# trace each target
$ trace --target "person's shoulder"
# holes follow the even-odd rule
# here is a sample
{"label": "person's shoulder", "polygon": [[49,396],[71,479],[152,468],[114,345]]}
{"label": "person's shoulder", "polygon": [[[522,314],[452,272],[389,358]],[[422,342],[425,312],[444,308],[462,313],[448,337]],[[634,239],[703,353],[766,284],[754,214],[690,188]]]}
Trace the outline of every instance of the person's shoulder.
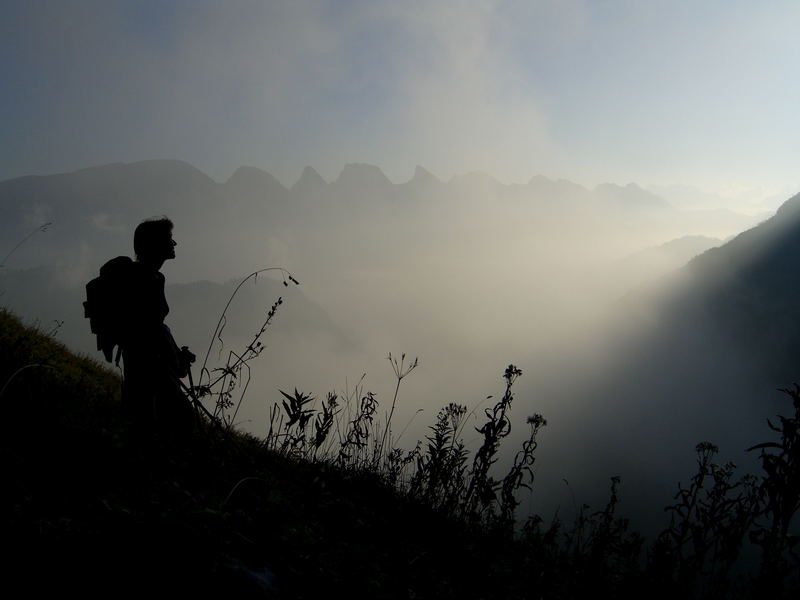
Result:
{"label": "person's shoulder", "polygon": [[133,272],[135,263],[129,256],[119,256],[109,260],[101,267],[100,272],[101,277],[123,277],[128,275]]}

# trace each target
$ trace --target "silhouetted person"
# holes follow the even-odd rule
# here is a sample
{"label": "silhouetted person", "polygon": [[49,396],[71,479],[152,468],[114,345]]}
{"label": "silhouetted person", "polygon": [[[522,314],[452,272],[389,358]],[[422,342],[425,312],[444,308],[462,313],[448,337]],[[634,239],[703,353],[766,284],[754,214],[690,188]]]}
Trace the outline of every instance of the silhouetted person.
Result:
{"label": "silhouetted person", "polygon": [[138,225],[134,234],[134,248],[137,261],[130,263],[130,280],[124,287],[130,295],[126,302],[127,317],[120,343],[124,368],[123,402],[135,428],[141,432],[154,432],[170,437],[180,437],[190,432],[194,422],[193,408],[181,388],[180,379],[186,376],[194,357],[185,346],[179,349],[164,321],[169,311],[164,292],[165,278],[160,270],[166,260],[174,259],[176,242],[172,238],[173,224],[167,217],[147,220]]}

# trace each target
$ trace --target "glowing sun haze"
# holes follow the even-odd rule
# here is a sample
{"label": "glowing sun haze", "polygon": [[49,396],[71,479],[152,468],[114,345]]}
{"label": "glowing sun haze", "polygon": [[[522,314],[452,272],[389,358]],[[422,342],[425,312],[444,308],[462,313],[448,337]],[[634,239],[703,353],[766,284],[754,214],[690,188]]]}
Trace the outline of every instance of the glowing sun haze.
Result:
{"label": "glowing sun haze", "polygon": [[773,195],[782,200],[798,188],[800,67],[800,4],[793,0],[760,3],[734,0],[682,1],[541,1],[423,2],[329,1],[259,2],[196,0],[148,2],[121,0],[23,1],[4,1],[0,29],[0,72],[5,88],[0,100],[4,144],[0,148],[0,179],[76,169],[97,164],[155,158],[181,158],[221,181],[242,165],[258,166],[291,186],[305,165],[313,165],[328,181],[336,178],[346,162],[378,164],[394,182],[407,181],[418,163],[446,181],[454,175],[480,169],[505,182],[526,182],[534,175],[569,179],[590,186],[606,181],[647,185],[687,184],[734,199],[746,193],[754,203]]}

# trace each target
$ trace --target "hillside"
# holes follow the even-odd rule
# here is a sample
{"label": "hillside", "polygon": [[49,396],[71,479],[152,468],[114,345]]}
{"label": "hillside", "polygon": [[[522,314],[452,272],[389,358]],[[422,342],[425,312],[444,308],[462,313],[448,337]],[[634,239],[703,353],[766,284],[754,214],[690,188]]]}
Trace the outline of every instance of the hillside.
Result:
{"label": "hillside", "polygon": [[158,590],[186,595],[223,593],[232,597],[315,597],[319,593],[360,589],[368,597],[397,597],[398,590],[417,590],[418,597],[463,597],[472,584],[449,574],[485,556],[491,543],[419,505],[402,499],[374,478],[337,472],[323,465],[292,461],[265,450],[257,440],[240,434],[224,435],[212,428],[204,428],[184,448],[165,442],[140,448],[127,437],[119,405],[120,378],[92,360],[77,357],[39,331],[27,328],[5,311],[0,316],[0,379],[3,383],[2,400],[10,408],[17,426],[7,428],[5,439],[9,468],[6,491],[13,500],[13,510],[4,513],[6,545],[13,552],[5,585],[22,584],[31,594],[76,592],[93,597]]}
{"label": "hillside", "polygon": [[[0,379],[4,384],[1,397],[17,424],[5,433],[8,470],[7,493],[13,500],[12,510],[4,513],[5,542],[12,554],[5,585],[23,585],[30,594],[81,592],[81,597],[105,597],[109,594],[159,591],[202,596],[311,598],[326,593],[375,598],[408,597],[454,598],[515,595],[505,578],[515,559],[497,546],[502,538],[477,532],[398,495],[373,476],[342,472],[323,465],[291,460],[268,451],[255,438],[204,427],[186,446],[178,447],[168,441],[138,447],[127,435],[119,404],[120,378],[93,361],[73,355],[42,332],[23,326],[13,315],[0,313]],[[480,571],[485,575],[478,582],[467,574]],[[493,558],[496,552],[512,561],[507,564]]]}
{"label": "hillside", "polygon": [[785,202],[771,219],[741,234],[720,248],[711,250],[693,260],[687,267],[690,277],[701,284],[698,291],[699,301],[708,312],[714,311],[720,328],[728,331],[734,343],[751,351],[754,359],[768,376],[778,381],[789,381],[796,376],[797,366],[795,358],[800,352],[800,306],[796,300],[800,289],[794,276],[800,263],[800,193]]}
{"label": "hillside", "polygon": [[[680,269],[638,287],[623,298],[612,317],[603,325],[602,348],[579,344],[566,371],[573,374],[571,380],[558,380],[558,389],[547,389],[550,404],[571,407],[569,423],[554,442],[568,458],[558,464],[582,498],[611,472],[638,484],[627,497],[641,527],[647,526],[648,508],[667,494],[692,464],[691,447],[705,439],[720,446],[722,457],[751,472],[760,468],[754,456],[745,451],[764,428],[765,420],[781,410],[783,399],[777,389],[791,386],[798,378],[797,356],[800,351],[800,310],[797,301],[798,286],[794,275],[800,267],[800,194],[787,200],[773,217],[720,246],[705,251]],[[577,449],[594,448],[589,457]]]}
{"label": "hillside", "polygon": [[[618,481],[612,483],[610,499],[605,509],[583,512],[574,525],[532,519],[515,536],[501,520],[464,521],[443,510],[448,498],[434,495],[423,502],[384,483],[385,473],[333,468],[332,463],[292,459],[265,448],[264,441],[204,424],[181,445],[167,438],[144,443],[129,436],[119,409],[119,377],[93,361],[73,355],[42,332],[24,326],[6,311],[0,313],[0,396],[17,423],[6,430],[7,492],[13,504],[4,514],[6,587],[23,588],[31,595],[79,593],[83,597],[152,593],[249,598],[315,598],[323,595],[359,598],[529,598],[532,589],[538,597],[581,598],[593,592],[612,598],[717,597],[724,589],[734,597],[782,597],[780,552],[752,587],[729,579],[730,559],[712,563],[709,576],[700,573],[706,550],[729,552],[735,561],[744,528],[759,513],[741,513],[742,497],[729,503],[724,499],[738,488],[728,475],[718,476],[700,508],[690,509],[686,516],[663,533],[645,560],[641,555],[642,539],[628,531],[627,521],[615,517]],[[684,548],[684,530],[702,538],[705,550]],[[707,466],[715,451],[710,446],[697,451]],[[790,597],[798,582],[788,578],[783,591]],[[770,528],[755,529],[770,541]],[[428,448],[437,445],[435,427]],[[708,523],[727,523],[720,531]],[[795,409],[800,412],[800,396],[795,395]]]}
{"label": "hillside", "polygon": [[665,324],[664,330],[653,333],[654,345],[659,343],[659,335],[674,336],[674,329],[680,324],[687,346],[690,337],[700,337],[697,332],[709,330],[707,353],[713,353],[714,344],[723,345],[726,352],[739,353],[750,361],[752,371],[761,381],[790,383],[798,376],[795,358],[800,350],[800,308],[796,300],[799,288],[793,275],[800,266],[800,193],[785,202],[772,217],[721,245],[709,249],[690,260],[687,265],[629,295],[629,306],[648,305],[658,313],[658,319]]}

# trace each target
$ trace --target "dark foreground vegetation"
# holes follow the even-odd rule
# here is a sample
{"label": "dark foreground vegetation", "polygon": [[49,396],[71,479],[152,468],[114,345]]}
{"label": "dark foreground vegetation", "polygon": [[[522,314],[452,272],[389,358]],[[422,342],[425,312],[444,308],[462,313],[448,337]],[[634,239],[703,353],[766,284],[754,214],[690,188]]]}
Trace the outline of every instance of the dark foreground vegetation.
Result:
{"label": "dark foreground vegetation", "polygon": [[[77,592],[90,596],[162,595],[288,598],[335,597],[366,598],[663,598],[797,598],[800,545],[790,529],[800,504],[800,392],[787,390],[795,415],[773,421],[774,438],[752,449],[762,454],[762,475],[738,477],[733,466],[715,464],[712,444],[698,444],[698,471],[679,492],[668,509],[672,524],[655,540],[644,542],[616,512],[618,480],[612,478],[608,505],[594,509],[586,507],[575,523],[545,522],[534,516],[521,523],[515,511],[521,491],[531,483],[537,432],[547,424],[539,414],[528,417],[530,435],[506,473],[497,474],[496,452],[508,429],[513,383],[522,373],[511,365],[503,374],[503,395],[483,415],[481,447],[471,454],[460,440],[467,408],[453,404],[441,409],[427,439],[409,452],[393,448],[389,423],[378,424],[376,398],[357,388],[345,399],[332,394],[320,403],[299,391],[287,393],[271,414],[272,427],[263,440],[225,428],[225,411],[235,410],[226,382],[214,408],[219,424],[204,418],[193,437],[178,443],[166,437],[144,440],[130,436],[119,406],[120,377],[89,359],[76,357],[42,331],[24,326],[6,311],[0,315],[0,400],[5,408],[3,450],[9,508],[3,511],[4,587],[26,597]],[[393,358],[397,387],[414,366]],[[744,546],[756,556],[748,568],[740,559]]]}

